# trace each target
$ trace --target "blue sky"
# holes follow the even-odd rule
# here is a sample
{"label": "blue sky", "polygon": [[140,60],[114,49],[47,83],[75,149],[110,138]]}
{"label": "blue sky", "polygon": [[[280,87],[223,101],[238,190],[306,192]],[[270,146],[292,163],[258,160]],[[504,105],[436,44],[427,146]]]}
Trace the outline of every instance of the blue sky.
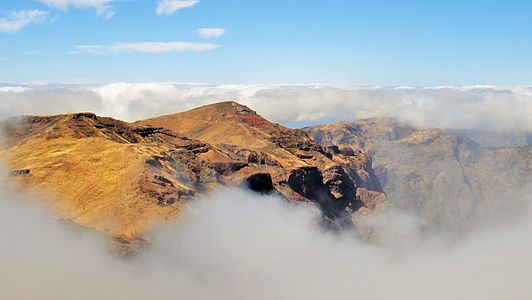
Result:
{"label": "blue sky", "polygon": [[[84,82],[88,83],[166,81],[185,82],[263,84],[301,84],[406,85],[416,86],[488,84],[497,85],[523,85],[532,83],[532,1],[380,1],[332,0],[324,1],[306,0],[237,1],[229,0],[166,0],[166,10],[157,8],[161,1],[153,0],[1,0],[0,5],[0,82]],[[198,28],[206,28],[211,37],[199,37]]]}

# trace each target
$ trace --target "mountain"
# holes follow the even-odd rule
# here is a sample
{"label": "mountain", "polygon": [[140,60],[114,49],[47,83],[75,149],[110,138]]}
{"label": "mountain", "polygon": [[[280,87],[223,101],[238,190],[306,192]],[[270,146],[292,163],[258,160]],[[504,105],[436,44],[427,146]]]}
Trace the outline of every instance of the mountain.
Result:
{"label": "mountain", "polygon": [[[324,198],[318,194],[329,194],[319,203],[326,212],[338,210],[335,206],[340,205],[341,210],[347,208],[354,210],[361,208],[370,210],[378,206],[384,206],[386,202],[382,189],[372,167],[371,159],[361,151],[354,151],[348,147],[339,148],[334,146],[324,148],[310,138],[303,130],[291,129],[269,122],[248,107],[231,101],[208,105],[180,113],[140,121],[135,124],[168,129],[180,134],[208,143],[226,151],[237,153],[244,149],[272,159],[278,166],[269,168],[274,187],[288,198]],[[307,186],[302,190],[292,187],[294,184]],[[353,192],[359,196],[353,196]],[[294,191],[299,195],[294,195]]]}
{"label": "mountain", "polygon": [[277,193],[289,200],[307,202],[319,207],[328,221],[350,220],[353,214],[367,212],[387,204],[368,157],[361,152],[347,148],[323,147],[310,139],[304,131],[289,129],[267,121],[248,108],[233,102],[224,102],[199,108],[186,112],[137,122],[133,124],[89,113],[80,113],[50,116],[23,116],[4,121],[0,126],[6,141],[0,153],[19,187],[47,195],[48,201],[58,218],[124,238],[131,238],[142,235],[154,225],[178,219],[182,208],[186,203],[224,186],[245,186],[259,193]]}
{"label": "mountain", "polygon": [[[459,229],[483,218],[487,219],[496,217],[487,213],[505,214],[505,210],[519,209],[519,203],[513,203],[514,195],[520,190],[532,184],[532,147],[526,145],[519,147],[484,147],[467,136],[472,132],[447,132],[437,129],[419,129],[388,118],[374,118],[363,120],[314,126],[304,129],[310,136],[324,146],[331,145],[349,146],[363,151],[373,158],[375,171],[389,199],[391,205],[421,217],[427,224],[439,226],[443,228]],[[490,143],[503,142],[492,138]]]}

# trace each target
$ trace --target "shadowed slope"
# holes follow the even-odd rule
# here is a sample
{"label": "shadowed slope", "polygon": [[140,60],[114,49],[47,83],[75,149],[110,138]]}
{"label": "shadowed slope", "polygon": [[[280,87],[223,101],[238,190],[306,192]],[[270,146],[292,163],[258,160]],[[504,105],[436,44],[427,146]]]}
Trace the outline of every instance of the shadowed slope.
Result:
{"label": "shadowed slope", "polygon": [[[392,119],[383,118],[360,120],[355,122],[320,125],[304,129],[322,145],[343,145],[361,149],[374,158],[376,172],[392,204],[420,216],[428,223],[458,229],[477,221],[475,218],[497,218],[487,212],[503,215],[506,210],[516,209],[516,203],[511,203],[512,195],[532,183],[532,147],[498,148],[483,147],[464,135],[435,129],[420,130]],[[508,205],[502,204],[501,198],[508,199]]]}

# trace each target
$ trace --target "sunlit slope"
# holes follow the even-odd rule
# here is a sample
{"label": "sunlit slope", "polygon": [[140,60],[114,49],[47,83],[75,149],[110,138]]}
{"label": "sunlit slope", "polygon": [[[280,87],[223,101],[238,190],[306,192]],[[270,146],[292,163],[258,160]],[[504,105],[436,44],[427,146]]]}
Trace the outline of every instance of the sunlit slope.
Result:
{"label": "sunlit slope", "polygon": [[180,134],[212,144],[225,144],[232,145],[242,148],[255,150],[264,152],[277,161],[284,167],[293,168],[314,165],[310,160],[298,156],[298,148],[317,152],[313,159],[319,164],[329,167],[333,165],[330,160],[325,159],[319,152],[319,146],[309,139],[304,132],[297,130],[291,130],[278,124],[271,123],[247,107],[234,102],[228,101],[204,106],[184,112],[154,118],[137,122],[140,124],[170,129]]}
{"label": "sunlit slope", "polygon": [[[178,137],[172,133],[147,128],[133,127],[125,123],[107,118],[100,118],[90,114],[75,114],[51,117],[30,117],[13,120],[8,127],[10,147],[1,152],[11,170],[19,170],[18,182],[23,186],[40,193],[46,193],[58,217],[70,220],[78,224],[117,235],[129,236],[144,233],[149,227],[162,221],[176,219],[179,215],[179,208],[183,201],[193,195],[199,186],[207,188],[217,180],[195,182],[195,175],[199,175],[210,170],[190,170],[198,165],[199,159],[194,155],[194,150],[205,145]],[[179,177],[168,175],[176,169],[159,158],[168,158],[167,163],[173,157],[188,160],[188,164],[184,164]],[[25,170],[29,170],[29,174],[23,174]],[[201,150],[207,153],[214,150]]]}

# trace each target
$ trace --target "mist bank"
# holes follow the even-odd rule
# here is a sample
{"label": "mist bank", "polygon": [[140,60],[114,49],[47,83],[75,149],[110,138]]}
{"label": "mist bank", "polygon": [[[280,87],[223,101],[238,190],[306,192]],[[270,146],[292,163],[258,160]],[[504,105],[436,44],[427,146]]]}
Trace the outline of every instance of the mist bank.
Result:
{"label": "mist bank", "polygon": [[[532,217],[528,211],[521,211],[521,217],[511,216],[496,226],[480,226],[462,239],[439,235],[424,236],[418,220],[391,209],[358,221],[378,236],[379,243],[367,243],[351,231],[332,234],[319,227],[320,212],[310,206],[294,204],[273,196],[263,196],[243,190],[221,189],[204,198],[190,203],[178,224],[156,229],[147,237],[153,245],[140,255],[129,259],[122,259],[108,251],[106,238],[98,234],[70,229],[41,207],[34,205],[42,200],[39,195],[23,193],[11,187],[10,180],[3,171],[0,183],[0,231],[3,245],[0,249],[1,281],[0,299],[132,299],[165,298],[214,299],[351,299],[355,298],[372,299],[523,299],[529,297],[532,277]],[[530,201],[530,191],[523,196]]]}
{"label": "mist bank", "polygon": [[345,121],[374,117],[392,117],[414,126],[423,128],[460,129],[479,129],[491,131],[532,131],[532,87],[503,87],[483,86],[461,87],[366,87],[340,86],[282,86],[260,85],[218,85],[163,83],[116,83],[91,87],[15,86],[0,86],[0,118],[29,114],[56,114],[69,112],[90,111],[100,115],[105,115],[128,121],[132,121],[186,110],[210,103],[233,100],[250,107],[268,119],[293,127],[302,127],[326,122]]}

